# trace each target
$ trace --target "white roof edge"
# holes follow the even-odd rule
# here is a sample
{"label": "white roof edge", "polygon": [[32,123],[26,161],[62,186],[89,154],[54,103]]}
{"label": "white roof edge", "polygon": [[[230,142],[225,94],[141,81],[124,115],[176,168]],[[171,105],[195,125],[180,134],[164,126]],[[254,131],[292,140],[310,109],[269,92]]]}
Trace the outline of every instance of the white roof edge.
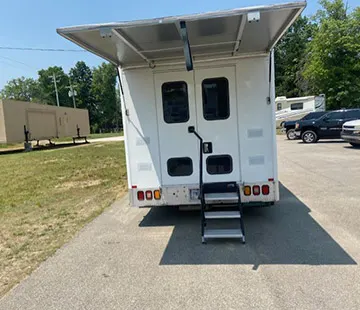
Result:
{"label": "white roof edge", "polygon": [[152,25],[167,23],[173,23],[180,20],[190,21],[195,20],[199,20],[209,18],[213,18],[226,17],[236,15],[244,14],[253,11],[267,12],[270,11],[275,10],[296,8],[300,10],[299,15],[306,6],[307,2],[305,1],[298,1],[296,2],[292,2],[280,4],[268,5],[254,6],[236,9],[217,11],[205,13],[166,17],[151,19],[140,20],[124,22],[115,22],[109,23],[91,24],[83,25],[57,28],[56,32],[60,34],[60,35],[82,31],[96,30],[102,28],[114,28]]}
{"label": "white roof edge", "polygon": [[98,56],[107,60],[111,63],[117,66],[120,65],[121,65],[117,59],[113,59],[111,56],[107,55],[106,55],[102,52],[96,50],[94,47],[84,43],[84,42],[77,40],[73,39],[71,35],[71,33],[65,34],[67,33],[62,33],[57,30],[58,34],[83,48],[83,49],[88,51]]}

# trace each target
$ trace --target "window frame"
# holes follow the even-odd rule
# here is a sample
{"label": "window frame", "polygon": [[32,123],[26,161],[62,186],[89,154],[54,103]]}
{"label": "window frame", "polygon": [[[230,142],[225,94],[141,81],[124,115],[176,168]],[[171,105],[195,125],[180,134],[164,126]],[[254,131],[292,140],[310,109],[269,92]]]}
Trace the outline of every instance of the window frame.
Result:
{"label": "window frame", "polygon": [[[174,157],[168,158],[166,166],[167,166],[167,172],[170,177],[185,177],[190,176],[192,175],[194,171],[193,166],[193,162],[191,158],[187,156],[183,157]],[[170,173],[169,165],[170,161],[179,160],[185,160],[183,159],[190,160],[191,173],[189,174],[174,174]]]}
{"label": "window frame", "polygon": [[[186,81],[180,80],[178,81],[172,81],[164,82],[161,86],[162,109],[163,115],[163,119],[166,124],[175,124],[186,123],[189,121],[190,117],[189,97],[188,89],[188,85]],[[166,101],[164,99],[164,87],[165,87],[169,84],[176,84],[177,82],[177,84],[182,83],[185,85],[186,95],[186,104],[187,112],[186,119],[185,119],[181,121],[169,121],[166,117],[165,110],[165,103]]]}
{"label": "window frame", "polygon": [[[345,115],[344,119],[360,119],[360,110],[350,110],[345,112]],[[355,114],[353,116],[349,115],[351,114]]]}
{"label": "window frame", "polygon": [[[291,111],[302,110],[304,109],[304,102],[298,102],[290,104],[290,109]],[[301,108],[297,108],[293,109],[294,104],[295,105],[301,105]]]}
{"label": "window frame", "polygon": [[[345,115],[345,112],[343,111],[336,111],[332,112],[325,114],[324,118],[326,121],[339,120],[343,119]],[[329,117],[333,115],[338,115],[342,117],[339,117],[335,118]]]}
{"label": "window frame", "polygon": [[[227,120],[230,116],[230,96],[229,81],[226,77],[222,76],[224,77],[215,77],[207,78],[203,79],[201,83],[202,103],[202,110],[203,118],[208,121]],[[209,118],[205,113],[206,101],[205,91],[204,84],[209,81],[213,81],[215,80],[226,81],[226,86],[227,91],[226,96],[226,105],[227,111],[226,116],[222,117],[213,117]],[[217,111],[218,109],[218,104],[216,107]]]}
{"label": "window frame", "polygon": [[[231,174],[233,171],[233,160],[231,155],[227,154],[220,154],[218,155],[211,155],[206,158],[206,170],[209,175],[220,175]],[[225,158],[229,158],[230,160],[230,168],[229,172],[219,173],[213,173],[209,172],[209,162],[208,164],[209,159],[219,158],[220,157]]]}

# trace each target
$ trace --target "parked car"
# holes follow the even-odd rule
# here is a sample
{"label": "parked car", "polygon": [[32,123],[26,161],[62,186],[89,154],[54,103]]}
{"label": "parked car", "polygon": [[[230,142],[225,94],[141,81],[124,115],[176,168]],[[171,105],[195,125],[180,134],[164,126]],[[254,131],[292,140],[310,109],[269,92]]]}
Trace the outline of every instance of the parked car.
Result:
{"label": "parked car", "polygon": [[316,120],[312,120],[297,122],[295,126],[295,132],[296,136],[301,138],[304,143],[316,143],[320,139],[340,139],[341,135],[342,127],[345,122],[353,120],[360,119],[360,109],[344,109],[340,110],[329,112],[323,116]]}
{"label": "parked car", "polygon": [[342,139],[348,142],[354,147],[360,148],[360,119],[352,121],[346,122],[343,125],[341,135]]}
{"label": "parked car", "polygon": [[283,131],[286,132],[287,138],[290,140],[298,139],[295,133],[295,128],[296,122],[310,120],[314,120],[319,118],[329,112],[325,111],[321,111],[319,112],[312,112],[304,116],[300,119],[298,120],[294,120],[286,121],[282,123]]}

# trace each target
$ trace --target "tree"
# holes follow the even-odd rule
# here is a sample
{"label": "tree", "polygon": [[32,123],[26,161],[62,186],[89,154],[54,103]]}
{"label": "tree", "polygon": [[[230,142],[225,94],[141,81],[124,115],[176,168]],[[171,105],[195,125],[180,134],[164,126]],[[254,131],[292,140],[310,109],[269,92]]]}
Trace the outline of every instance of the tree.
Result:
{"label": "tree", "polygon": [[310,43],[308,49],[308,54],[303,75],[308,80],[314,93],[325,93],[327,97],[327,107],[330,109],[336,109],[344,107],[360,107],[360,9],[356,8],[352,14],[347,14],[347,8],[342,0],[320,0],[323,9],[318,12],[316,16],[319,22],[319,28],[314,38]]}
{"label": "tree", "polygon": [[76,107],[81,108],[88,109],[89,112],[90,124],[94,125],[97,121],[97,111],[96,107],[92,93],[92,86],[93,78],[91,69],[82,61],[76,63],[74,68],[70,69],[69,76],[70,81],[77,93],[76,99]]}
{"label": "tree", "polygon": [[68,95],[69,78],[63,71],[62,67],[54,66],[55,67],[50,67],[46,69],[41,70],[38,72],[39,76],[38,80],[42,95],[42,102],[52,105],[56,105],[57,104],[56,100],[56,96],[54,84],[52,77],[54,73],[57,81],[57,86],[59,98],[60,106],[65,106],[72,107],[72,99]]}
{"label": "tree", "polygon": [[312,38],[317,27],[306,17],[299,17],[295,23],[291,26],[284,37],[279,42],[275,49],[275,66],[276,78],[275,82],[276,86],[276,94],[282,96],[295,97],[304,95],[307,91],[307,83],[302,78],[301,72],[304,64],[304,57],[306,53],[307,44]]}
{"label": "tree", "polygon": [[105,131],[109,131],[117,128],[119,111],[119,105],[117,104],[116,85],[116,81],[117,75],[115,67],[109,63],[103,63],[98,67],[93,69],[93,74],[92,93],[94,100],[96,108],[96,124],[98,128]]}
{"label": "tree", "polygon": [[80,108],[86,108],[91,110],[92,100],[91,96],[92,74],[91,69],[86,65],[84,61],[78,61],[75,65],[75,67],[71,68],[69,74],[69,78],[77,93],[76,100],[76,106]]}
{"label": "tree", "polygon": [[22,78],[13,79],[8,82],[0,93],[0,97],[6,99],[11,99],[25,101],[37,101],[41,97],[40,93],[40,89],[38,84],[36,80],[30,78],[20,77]]}

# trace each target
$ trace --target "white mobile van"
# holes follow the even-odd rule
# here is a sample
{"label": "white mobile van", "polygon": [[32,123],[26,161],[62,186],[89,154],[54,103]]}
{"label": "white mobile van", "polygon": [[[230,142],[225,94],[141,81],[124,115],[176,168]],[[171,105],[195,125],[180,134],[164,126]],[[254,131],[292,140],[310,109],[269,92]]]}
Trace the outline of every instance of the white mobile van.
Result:
{"label": "white mobile van", "polygon": [[[244,238],[243,228],[239,230],[205,231],[206,218],[241,218],[241,207],[246,204],[272,204],[279,199],[275,121],[274,69],[273,52],[274,46],[305,8],[307,2],[295,2],[285,4],[253,7],[199,14],[126,22],[79,26],[57,29],[59,34],[114,64],[118,69],[121,84],[122,108],[128,178],[131,205],[137,207],[202,205],[202,231],[203,243],[208,238],[225,237]],[[240,211],[231,211],[214,214],[204,212],[209,204],[223,204],[236,206]]]}

